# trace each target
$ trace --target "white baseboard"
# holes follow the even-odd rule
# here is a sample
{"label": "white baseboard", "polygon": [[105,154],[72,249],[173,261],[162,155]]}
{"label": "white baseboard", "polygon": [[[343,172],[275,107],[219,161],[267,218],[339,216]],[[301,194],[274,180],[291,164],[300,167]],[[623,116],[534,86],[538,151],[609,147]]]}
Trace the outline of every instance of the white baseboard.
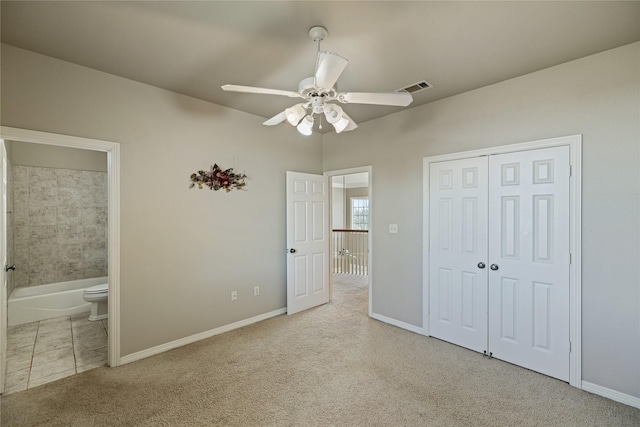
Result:
{"label": "white baseboard", "polygon": [[371,313],[370,317],[374,319],[409,331],[423,335],[425,335],[423,328],[394,319],[381,315],[375,313]]}
{"label": "white baseboard", "polygon": [[580,384],[582,385],[582,390],[628,405],[640,409],[640,398],[636,397],[623,393],[598,385],[584,381]]}
{"label": "white baseboard", "polygon": [[121,357],[120,361],[120,365],[122,365],[156,355],[172,349],[196,342],[217,335],[274,317],[286,313],[286,308],[282,308],[277,310],[259,315],[223,326],[186,337],[157,346]]}

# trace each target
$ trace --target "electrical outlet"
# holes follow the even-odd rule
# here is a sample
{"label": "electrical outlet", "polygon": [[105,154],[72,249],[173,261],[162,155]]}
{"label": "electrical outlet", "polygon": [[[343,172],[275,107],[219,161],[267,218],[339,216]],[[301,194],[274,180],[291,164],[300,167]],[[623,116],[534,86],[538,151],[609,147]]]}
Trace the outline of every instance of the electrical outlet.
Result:
{"label": "electrical outlet", "polygon": [[260,291],[259,286],[255,286],[254,289],[254,296],[258,296],[260,293]]}
{"label": "electrical outlet", "polygon": [[238,296],[236,291],[235,290],[231,292],[231,300],[233,301],[237,300]]}
{"label": "electrical outlet", "polygon": [[389,233],[396,234],[398,233],[398,224],[389,224]]}

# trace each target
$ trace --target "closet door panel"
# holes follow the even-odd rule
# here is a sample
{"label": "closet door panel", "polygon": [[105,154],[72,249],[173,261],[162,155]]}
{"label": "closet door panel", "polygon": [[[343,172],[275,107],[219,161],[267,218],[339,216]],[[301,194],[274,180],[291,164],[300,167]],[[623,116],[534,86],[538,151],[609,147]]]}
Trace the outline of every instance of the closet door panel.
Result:
{"label": "closet door panel", "polygon": [[430,164],[430,201],[429,205],[430,229],[429,257],[430,265],[429,311],[430,315],[430,335],[480,352],[487,349],[487,269],[478,267],[479,263],[487,264],[487,172],[488,161],[486,157],[480,157]]}
{"label": "closet door panel", "polygon": [[550,148],[490,156],[489,163],[489,259],[489,349],[495,357],[564,380],[569,380],[569,163],[569,147]]}

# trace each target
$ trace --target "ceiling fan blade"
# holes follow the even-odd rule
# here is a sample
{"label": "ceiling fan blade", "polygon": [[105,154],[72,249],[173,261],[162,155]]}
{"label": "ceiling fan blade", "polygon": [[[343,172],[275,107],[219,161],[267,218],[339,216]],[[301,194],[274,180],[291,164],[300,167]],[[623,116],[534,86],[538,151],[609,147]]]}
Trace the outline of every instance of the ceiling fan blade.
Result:
{"label": "ceiling fan blade", "polygon": [[246,86],[234,85],[227,84],[220,87],[225,91],[237,92],[259,94],[276,95],[292,97],[302,97],[299,93],[291,91],[280,90]]}
{"label": "ceiling fan blade", "polygon": [[342,116],[348,120],[350,122],[342,132],[349,131],[356,129],[358,126],[358,124],[356,123],[343,111]]}
{"label": "ceiling fan blade", "polygon": [[353,92],[339,93],[337,97],[338,100],[343,103],[371,104],[378,105],[403,106],[408,106],[413,100],[412,96],[410,93],[403,91],[397,92]]}
{"label": "ceiling fan blade", "polygon": [[279,124],[286,120],[286,116],[285,111],[282,111],[275,116],[271,118],[264,122],[263,121],[263,125],[272,126]]}
{"label": "ceiling fan blade", "polygon": [[320,51],[318,54],[315,78],[317,87],[328,90],[332,89],[335,84],[348,63],[348,60],[334,53],[330,52]]}

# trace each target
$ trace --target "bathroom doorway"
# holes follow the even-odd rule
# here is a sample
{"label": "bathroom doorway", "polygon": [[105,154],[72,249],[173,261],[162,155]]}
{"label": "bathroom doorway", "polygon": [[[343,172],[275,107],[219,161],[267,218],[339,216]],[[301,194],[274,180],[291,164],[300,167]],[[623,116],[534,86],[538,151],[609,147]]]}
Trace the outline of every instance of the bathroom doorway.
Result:
{"label": "bathroom doorway", "polygon": [[370,208],[372,199],[371,182],[371,166],[325,172],[329,180],[330,190],[330,227],[331,231],[330,248],[331,260],[330,264],[331,290],[331,301],[338,301],[341,297],[366,299],[367,313],[371,316],[372,308],[372,288],[371,284],[372,260],[372,253],[371,249],[373,216]]}
{"label": "bathroom doorway", "polygon": [[[4,233],[8,242],[7,264],[17,268],[6,273],[7,284],[0,298],[0,312],[10,318],[0,331],[7,346],[1,353],[0,392],[9,393],[32,387],[106,364],[117,367],[119,359],[119,145],[115,143],[2,127],[2,143],[7,149],[6,185],[1,189],[8,200]],[[88,303],[82,299],[82,288],[101,281],[109,284],[109,319],[88,322]],[[10,298],[18,289],[20,298]]]}

